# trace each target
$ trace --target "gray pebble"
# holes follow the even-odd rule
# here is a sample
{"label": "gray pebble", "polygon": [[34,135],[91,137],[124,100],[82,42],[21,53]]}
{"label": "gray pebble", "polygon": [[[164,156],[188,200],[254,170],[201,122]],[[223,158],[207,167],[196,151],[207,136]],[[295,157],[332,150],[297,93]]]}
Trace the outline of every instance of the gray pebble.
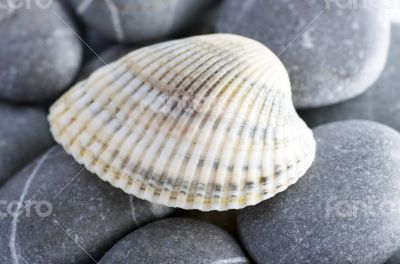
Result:
{"label": "gray pebble", "polygon": [[[82,54],[82,48],[79,40],[72,31],[74,27],[73,22],[61,4],[56,1],[29,1],[31,7],[27,7],[24,1],[18,1],[22,7],[12,8],[0,8],[0,82],[0,98],[18,102],[35,102],[53,99],[69,86],[80,66]],[[3,6],[13,1],[0,0]]]}
{"label": "gray pebble", "polygon": [[[0,191],[0,201],[4,201],[0,207],[0,263],[92,263],[92,259],[98,259],[116,242],[125,235],[143,224],[164,216],[173,210],[168,208],[137,199],[102,181],[95,175],[91,174],[80,165],[59,146],[55,146],[28,166],[4,185]],[[11,204],[11,212],[6,208]]]}
{"label": "gray pebble", "polygon": [[204,264],[243,263],[248,263],[247,259],[234,239],[224,231],[215,226],[202,221],[182,218],[170,218],[149,224],[135,231],[124,238],[115,245],[100,261],[101,264],[111,263],[118,264],[143,264],[152,263],[175,264],[185,264],[189,263]]}
{"label": "gray pebble", "polygon": [[347,263],[374,264],[383,263],[400,246],[400,134],[394,130],[378,123],[367,121],[347,121],[328,124],[314,129],[314,133],[318,146],[316,158],[312,167],[297,183],[281,194],[256,206],[247,208],[238,212],[238,222],[239,234],[244,246],[257,263]]}
{"label": "gray pebble", "polygon": [[[307,108],[328,105],[346,100],[359,95],[374,83],[383,70],[387,56],[390,34],[390,23],[382,9],[371,9],[363,8],[351,9],[343,7],[343,1],[299,0],[264,0],[232,1],[227,0],[223,3],[217,24],[217,32],[237,33],[260,41],[275,52],[285,64],[291,78],[294,104],[298,108]],[[368,0],[359,0],[360,6]]]}
{"label": "gray pebble", "polygon": [[229,233],[235,238],[238,238],[236,219],[236,214],[237,210],[220,211],[216,211],[204,212],[197,210],[180,210],[175,215],[179,217],[190,218],[201,220],[215,225],[223,229]]}
{"label": "gray pebble", "polygon": [[0,186],[15,173],[20,169],[54,144],[52,137],[49,131],[49,127],[45,112],[37,108],[32,107],[16,106],[0,102],[0,182]]}
{"label": "gray pebble", "polygon": [[400,25],[392,25],[392,37],[391,48],[387,65],[379,80],[369,89],[365,93],[358,97],[342,103],[330,106],[314,109],[309,109],[298,112],[309,126],[313,127],[319,125],[335,121],[354,119],[362,119],[373,120],[390,126],[400,131],[400,89],[399,85],[400,81]]}
{"label": "gray pebble", "polygon": [[137,47],[131,47],[120,45],[115,45],[113,46],[108,48],[104,51],[99,54],[99,57],[96,56],[89,61],[88,63],[83,66],[78,76],[78,80],[82,80],[88,78],[93,72],[109,63],[113,62],[128,54],[129,52],[133,51]]}
{"label": "gray pebble", "polygon": [[99,55],[107,49],[115,45],[114,42],[107,39],[97,32],[91,29],[86,27],[85,29],[84,40],[87,45],[84,45],[84,54],[83,65],[87,64],[86,63]]}
{"label": "gray pebble", "polygon": [[397,252],[397,253],[392,256],[391,257],[390,259],[385,262],[385,264],[399,264],[400,262],[400,250],[398,251]]}
{"label": "gray pebble", "polygon": [[111,39],[126,43],[129,42],[147,42],[161,39],[177,32],[188,26],[207,10],[209,6],[213,3],[213,0],[172,0],[166,1],[152,0],[72,0],[75,8],[86,24]]}

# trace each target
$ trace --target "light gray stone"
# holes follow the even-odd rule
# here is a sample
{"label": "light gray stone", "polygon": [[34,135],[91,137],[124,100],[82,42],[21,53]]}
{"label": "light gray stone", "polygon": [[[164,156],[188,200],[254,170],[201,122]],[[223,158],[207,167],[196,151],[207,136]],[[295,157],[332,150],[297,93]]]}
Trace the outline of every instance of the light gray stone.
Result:
{"label": "light gray stone", "polygon": [[0,4],[5,8],[0,8],[0,90],[0,98],[18,102],[35,102],[53,99],[69,86],[80,67],[82,54],[82,47],[80,41],[74,34],[74,24],[69,15],[58,1],[17,1],[18,5],[14,8],[9,4],[14,1],[0,0]]}
{"label": "light gray stone", "polygon": [[84,22],[94,29],[111,39],[126,43],[129,42],[147,42],[161,39],[175,33],[187,27],[209,8],[214,0],[172,0],[166,1],[150,0],[72,0],[77,12],[81,17]]}
{"label": "light gray stone", "polygon": [[143,264],[150,263],[183,264],[191,263],[202,264],[246,263],[250,263],[249,262],[236,242],[229,234],[215,226],[202,221],[182,218],[171,218],[155,222],[147,225],[135,231],[124,238],[120,241],[104,256],[100,262],[102,264],[114,263],[115,264]]}
{"label": "light gray stone", "polygon": [[301,1],[295,0],[265,0],[231,1],[227,0],[223,3],[217,24],[217,32],[241,34],[259,40],[277,54],[283,62],[287,69],[291,78],[294,104],[298,108],[307,108],[328,105],[346,100],[359,95],[374,83],[383,70],[387,57],[390,35],[390,22],[382,9],[376,8],[361,8],[368,5],[369,0],[361,0],[357,1],[360,8],[349,8],[341,1],[305,0]]}
{"label": "light gray stone", "polygon": [[343,120],[356,119],[364,119],[376,121],[392,127],[400,131],[400,73],[400,25],[392,25],[392,39],[388,62],[385,69],[377,82],[369,89],[365,93],[358,97],[342,103],[330,106],[319,108],[299,111],[300,116],[304,119],[309,126],[314,127],[326,123]]}
{"label": "light gray stone", "polygon": [[45,111],[34,107],[15,106],[0,102],[0,186],[15,173],[25,165],[52,146],[54,142],[50,133]]}
{"label": "light gray stone", "polygon": [[[135,198],[100,180],[97,176],[90,173],[80,165],[59,146],[55,146],[42,156],[37,159],[9,181],[0,190],[0,201],[7,201],[0,204],[0,263],[93,263],[92,258],[97,260],[116,242],[125,235],[143,224],[164,216],[173,210]],[[11,204],[11,211],[6,209]]]}
{"label": "light gray stone", "polygon": [[383,263],[400,246],[400,134],[389,127],[371,121],[347,121],[329,124],[313,129],[318,146],[315,162],[308,172],[294,185],[284,192],[255,206],[241,210],[238,214],[238,222],[239,234],[244,246],[257,263],[351,263],[374,264]]}

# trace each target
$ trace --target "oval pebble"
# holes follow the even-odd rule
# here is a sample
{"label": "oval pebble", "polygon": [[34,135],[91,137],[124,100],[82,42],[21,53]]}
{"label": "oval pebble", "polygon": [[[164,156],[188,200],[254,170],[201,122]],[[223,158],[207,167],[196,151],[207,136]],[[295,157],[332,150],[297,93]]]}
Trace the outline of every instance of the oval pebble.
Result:
{"label": "oval pebble", "polygon": [[390,34],[390,22],[382,9],[353,8],[344,8],[341,1],[332,1],[310,0],[303,1],[293,0],[252,0],[248,1],[224,1],[216,26],[218,32],[234,33],[253,38],[260,41],[271,49],[279,56],[286,66],[291,78],[294,104],[298,108],[307,108],[328,105],[344,101],[359,95],[374,83],[383,70],[387,57]]}
{"label": "oval pebble", "polygon": [[38,108],[32,107],[16,106],[1,102],[0,103],[0,186],[15,173],[25,165],[52,146],[54,142],[49,130],[49,126],[45,112]]}
{"label": "oval pebble", "polygon": [[363,119],[376,121],[396,129],[400,132],[400,86],[399,88],[400,78],[399,72],[400,66],[400,25],[392,25],[392,34],[391,47],[388,62],[385,69],[377,82],[369,89],[365,93],[358,97],[342,103],[324,107],[299,111],[300,115],[307,124],[312,127],[335,121],[358,119]]}
{"label": "oval pebble", "polygon": [[14,102],[35,102],[53,99],[63,91],[73,80],[80,66],[82,54],[82,49],[80,41],[75,35],[73,22],[61,4],[56,1],[47,1],[47,4],[33,0],[29,8],[24,5],[17,8],[0,8],[0,83],[0,97]]}
{"label": "oval pebble", "polygon": [[88,78],[90,75],[92,73],[98,69],[124,56],[135,49],[135,47],[130,47],[122,45],[115,45],[108,48],[99,54],[99,57],[95,56],[84,65],[81,70],[79,74],[77,79],[82,80]]}
{"label": "oval pebble", "polygon": [[188,263],[205,264],[249,263],[247,259],[237,243],[228,233],[213,225],[199,220],[180,218],[169,218],[149,224],[135,231],[124,238],[120,241],[101,259],[100,264],[113,263],[130,264],[165,263],[184,264]]}
{"label": "oval pebble", "polygon": [[204,212],[197,210],[179,210],[175,215],[179,217],[196,219],[198,220],[202,220],[209,223],[213,224],[221,228],[231,234],[234,238],[238,237],[237,231],[236,214],[237,210],[219,211],[214,211]]}
{"label": "oval pebble", "polygon": [[172,209],[147,202],[130,196],[102,181],[96,176],[90,173],[64,152],[60,146],[55,146],[24,169],[0,189],[0,247],[0,263],[92,263],[93,259],[98,259],[118,240],[136,228],[146,223],[171,213]]}
{"label": "oval pebble", "polygon": [[383,263],[400,246],[400,134],[389,127],[371,121],[347,121],[328,124],[314,129],[314,133],[318,146],[315,163],[298,183],[279,195],[256,206],[241,210],[238,214],[238,222],[239,234],[244,246],[257,263],[353,263],[374,264]]}
{"label": "oval pebble", "polygon": [[214,0],[171,0],[167,1],[151,0],[103,0],[99,1],[91,0],[73,0],[74,7],[85,23],[105,36],[111,39],[121,42],[147,42],[161,39],[177,32],[188,26],[207,10],[212,4]]}

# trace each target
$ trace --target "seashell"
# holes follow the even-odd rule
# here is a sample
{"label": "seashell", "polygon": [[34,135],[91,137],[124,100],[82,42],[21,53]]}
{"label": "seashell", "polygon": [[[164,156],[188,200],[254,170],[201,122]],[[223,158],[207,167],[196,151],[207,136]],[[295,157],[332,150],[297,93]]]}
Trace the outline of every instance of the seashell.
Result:
{"label": "seashell", "polygon": [[212,34],[171,41],[139,49],[93,73],[88,79],[79,83],[59,99],[51,108],[49,119],[54,137],[79,162],[102,179],[123,190],[140,198],[167,206],[206,211],[236,209],[255,204],[273,196],[298,180],[310,166],[314,158],[316,145],[311,131],[298,116],[293,106],[288,75],[280,60],[267,48],[260,43],[244,37],[226,34]]}

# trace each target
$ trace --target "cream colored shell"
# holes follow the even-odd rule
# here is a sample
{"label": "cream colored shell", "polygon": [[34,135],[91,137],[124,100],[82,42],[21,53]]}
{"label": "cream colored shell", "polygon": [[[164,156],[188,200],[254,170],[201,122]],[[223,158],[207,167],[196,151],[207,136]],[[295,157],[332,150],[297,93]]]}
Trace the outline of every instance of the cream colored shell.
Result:
{"label": "cream colored shell", "polygon": [[49,118],[54,138],[79,162],[102,179],[137,197],[168,206],[188,209],[213,210],[236,209],[255,204],[273,196],[298,180],[311,165],[315,154],[315,142],[311,131],[297,115],[292,103],[290,85],[287,72],[278,58],[268,49],[258,42],[239,36],[224,34],[213,34],[166,42],[137,50],[119,60],[100,69],[91,75],[89,79],[79,83],[59,99],[51,108]]}

